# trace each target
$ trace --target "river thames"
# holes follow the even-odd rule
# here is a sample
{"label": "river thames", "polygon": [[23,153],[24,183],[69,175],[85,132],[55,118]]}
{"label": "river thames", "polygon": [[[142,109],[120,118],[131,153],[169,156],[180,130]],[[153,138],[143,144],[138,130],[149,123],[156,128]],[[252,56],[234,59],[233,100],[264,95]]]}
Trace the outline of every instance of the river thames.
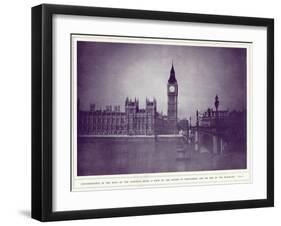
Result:
{"label": "river thames", "polygon": [[201,146],[199,151],[195,151],[193,145],[187,144],[184,140],[179,138],[171,139],[162,139],[156,140],[152,138],[112,138],[80,137],[78,140],[78,147],[77,172],[78,176],[103,175],[128,174],[147,173],[173,172],[196,171],[215,170],[242,169],[246,169],[246,153],[238,150],[226,151],[220,154],[213,154],[208,147]]}

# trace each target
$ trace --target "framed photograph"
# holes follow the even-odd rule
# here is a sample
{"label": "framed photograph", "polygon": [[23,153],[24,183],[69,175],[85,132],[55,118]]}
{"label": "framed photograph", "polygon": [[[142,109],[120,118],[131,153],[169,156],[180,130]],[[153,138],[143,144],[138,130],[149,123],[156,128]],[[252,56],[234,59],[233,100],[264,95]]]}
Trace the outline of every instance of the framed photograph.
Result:
{"label": "framed photograph", "polygon": [[172,213],[274,206],[274,19],[152,11],[43,4],[32,8],[32,217],[41,221],[47,221]]}

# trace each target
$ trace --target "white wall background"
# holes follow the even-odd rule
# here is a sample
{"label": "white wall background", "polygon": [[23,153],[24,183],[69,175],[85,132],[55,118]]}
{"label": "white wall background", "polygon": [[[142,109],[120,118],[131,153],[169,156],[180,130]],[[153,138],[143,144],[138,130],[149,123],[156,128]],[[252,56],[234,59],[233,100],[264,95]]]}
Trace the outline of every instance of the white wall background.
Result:
{"label": "white wall background", "polygon": [[[30,218],[31,160],[31,89],[31,7],[43,2],[34,0],[24,1],[14,1],[1,1],[1,7],[0,22],[1,26],[0,45],[0,104],[1,108],[0,115],[0,177],[1,181],[0,192],[0,225],[35,225],[40,223]],[[276,164],[275,171],[276,191],[275,208],[268,208],[192,213],[146,216],[106,219],[60,222],[53,223],[63,225],[130,225],[170,225],[174,224],[187,225],[229,225],[264,225],[269,224],[276,225],[279,219],[281,199],[280,194],[281,183],[280,174],[281,168],[279,164],[281,143],[281,116],[281,106],[280,101],[281,95],[280,78],[281,68],[278,62],[281,58],[280,53],[281,30],[280,26],[281,20],[280,7],[277,0],[258,1],[233,0],[229,1],[217,0],[206,1],[200,0],[193,1],[181,0],[162,1],[158,0],[92,0],[69,0],[61,1],[47,1],[47,3],[110,7],[129,8],[152,10],[175,11],[198,13],[218,14],[275,18],[275,103],[275,160]]]}

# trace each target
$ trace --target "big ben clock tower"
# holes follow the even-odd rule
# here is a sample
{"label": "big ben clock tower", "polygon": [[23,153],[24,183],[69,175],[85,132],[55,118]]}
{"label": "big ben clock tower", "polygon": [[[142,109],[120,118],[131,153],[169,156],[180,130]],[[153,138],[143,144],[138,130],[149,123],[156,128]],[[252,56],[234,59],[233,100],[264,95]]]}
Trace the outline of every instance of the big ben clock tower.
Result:
{"label": "big ben clock tower", "polygon": [[170,75],[167,86],[168,104],[168,113],[167,113],[169,124],[169,132],[175,134],[177,131],[177,122],[178,104],[178,86],[177,81],[175,76],[175,72],[173,64],[172,63],[172,67],[170,71]]}

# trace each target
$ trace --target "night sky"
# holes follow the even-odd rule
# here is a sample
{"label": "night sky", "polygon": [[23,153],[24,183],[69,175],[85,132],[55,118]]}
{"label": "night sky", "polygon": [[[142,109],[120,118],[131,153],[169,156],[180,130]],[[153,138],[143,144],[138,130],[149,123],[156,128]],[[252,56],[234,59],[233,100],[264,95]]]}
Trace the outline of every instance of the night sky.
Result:
{"label": "night sky", "polygon": [[219,109],[240,110],[246,109],[246,48],[207,47],[143,44],[109,43],[77,41],[77,55],[78,97],[80,101],[80,106],[82,110],[89,110],[89,103],[95,103],[97,108],[105,108],[106,105],[120,105],[122,110],[124,110],[125,98],[138,98],[140,103],[140,107],[144,107],[146,97],[151,99],[155,97],[157,101],[157,111],[167,114],[167,82],[169,78],[171,66],[173,61],[174,66],[179,88],[178,101],[178,118],[185,118],[194,117],[196,110],[203,111],[210,107],[214,107],[214,100],[216,93],[219,97],[220,101],[220,105]]}

